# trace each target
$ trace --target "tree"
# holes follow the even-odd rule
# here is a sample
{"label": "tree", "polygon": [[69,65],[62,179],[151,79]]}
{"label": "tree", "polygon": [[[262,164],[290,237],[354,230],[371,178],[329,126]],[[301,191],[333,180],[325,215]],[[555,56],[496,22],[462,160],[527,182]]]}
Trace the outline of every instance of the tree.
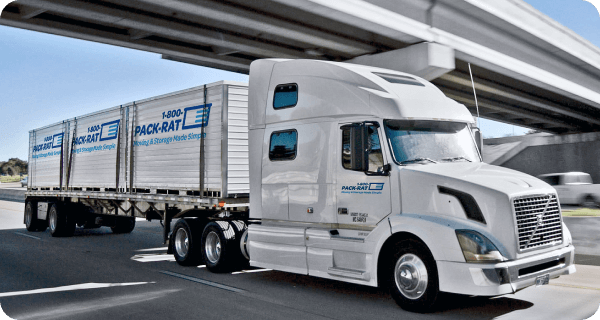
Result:
{"label": "tree", "polygon": [[17,175],[28,172],[28,165],[27,161],[24,161],[17,158],[12,158],[7,161],[1,162],[0,163],[0,174]]}

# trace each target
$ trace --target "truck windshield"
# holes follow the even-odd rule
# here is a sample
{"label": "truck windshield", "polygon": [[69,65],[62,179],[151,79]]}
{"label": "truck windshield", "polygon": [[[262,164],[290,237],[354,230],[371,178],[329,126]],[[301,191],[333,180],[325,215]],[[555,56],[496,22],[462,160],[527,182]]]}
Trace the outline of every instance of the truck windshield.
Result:
{"label": "truck windshield", "polygon": [[425,164],[441,162],[459,161],[480,162],[477,150],[469,129],[466,123],[426,120],[384,120],[385,131],[394,156],[395,161],[399,164],[405,164],[414,163]]}

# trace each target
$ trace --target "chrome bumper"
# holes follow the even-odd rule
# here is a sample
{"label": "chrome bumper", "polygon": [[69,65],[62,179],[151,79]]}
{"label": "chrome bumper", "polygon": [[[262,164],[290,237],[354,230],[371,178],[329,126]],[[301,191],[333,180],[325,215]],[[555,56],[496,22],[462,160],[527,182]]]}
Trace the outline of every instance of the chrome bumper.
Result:
{"label": "chrome bumper", "polygon": [[437,261],[441,291],[472,295],[490,296],[511,293],[536,284],[536,277],[548,274],[550,279],[563,275],[567,275],[575,272],[574,259],[574,248],[572,245],[557,250],[513,261],[494,264],[466,263]]}

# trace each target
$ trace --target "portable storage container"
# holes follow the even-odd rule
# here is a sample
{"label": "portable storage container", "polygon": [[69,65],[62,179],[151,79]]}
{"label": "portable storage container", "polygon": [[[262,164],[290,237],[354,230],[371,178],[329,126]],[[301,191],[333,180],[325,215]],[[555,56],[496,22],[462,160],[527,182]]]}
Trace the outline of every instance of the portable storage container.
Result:
{"label": "portable storage container", "polygon": [[31,190],[95,191],[125,193],[158,193],[218,197],[230,197],[247,196],[249,191],[248,136],[248,84],[228,81],[221,81],[189,89],[126,104],[79,117],[30,131],[29,175],[28,186]]}

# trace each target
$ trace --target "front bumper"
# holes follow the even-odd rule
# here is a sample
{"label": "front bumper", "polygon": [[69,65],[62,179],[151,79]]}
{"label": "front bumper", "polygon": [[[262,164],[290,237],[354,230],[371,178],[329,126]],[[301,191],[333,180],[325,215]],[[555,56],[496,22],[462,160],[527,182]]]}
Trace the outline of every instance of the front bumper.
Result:
{"label": "front bumper", "polygon": [[538,276],[549,274],[550,279],[563,275],[567,275],[575,272],[574,259],[574,247],[571,245],[563,248],[517,260],[493,264],[470,263],[460,262],[437,261],[440,291],[469,295],[492,296],[513,293],[521,289],[534,285]]}

